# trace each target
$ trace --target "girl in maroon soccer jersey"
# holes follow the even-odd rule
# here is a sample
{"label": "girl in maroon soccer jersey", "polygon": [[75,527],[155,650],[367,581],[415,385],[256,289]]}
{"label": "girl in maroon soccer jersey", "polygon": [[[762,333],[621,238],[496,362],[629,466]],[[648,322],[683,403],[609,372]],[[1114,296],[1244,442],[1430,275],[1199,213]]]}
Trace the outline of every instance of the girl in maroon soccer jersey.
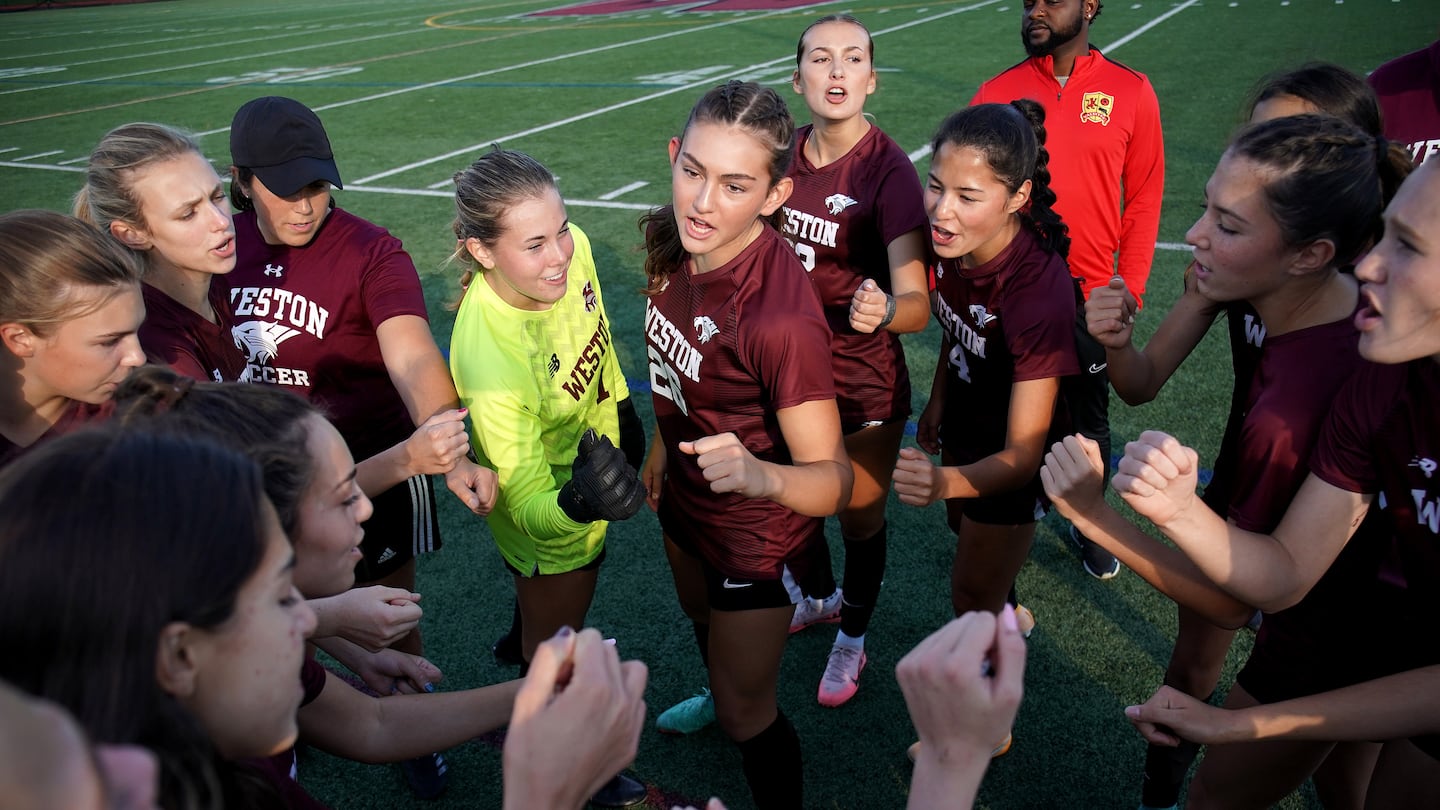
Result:
{"label": "girl in maroon soccer jersey", "polygon": [[[1117,278],[1110,286],[1093,290],[1085,305],[1089,331],[1107,350],[1108,372],[1115,391],[1132,406],[1151,401],[1179,365],[1189,355],[1221,312],[1225,313],[1235,376],[1230,409],[1211,481],[1205,486],[1204,501],[1222,515],[1228,511],[1239,441],[1253,374],[1258,363],[1266,325],[1249,301],[1214,302],[1198,292],[1192,272],[1187,272],[1184,292],[1167,313],[1143,351],[1132,346],[1134,300]],[[1380,135],[1381,117],[1376,96],[1362,78],[1336,65],[1315,63],[1268,78],[1255,93],[1250,116],[1251,124],[1289,115],[1322,112],[1334,115],[1373,135]],[[1164,682],[1191,695],[1210,695],[1217,685],[1235,630],[1218,626],[1183,604],[1177,604],[1179,629]],[[1174,805],[1199,746],[1187,743],[1178,747],[1152,746],[1148,749],[1142,787],[1142,805],[1159,808]],[[1137,561],[1123,549],[1108,549],[1129,566],[1132,562],[1152,570],[1143,559]]]}
{"label": "girl in maroon soccer jersey", "polygon": [[92,223],[139,256],[145,266],[144,285],[146,316],[139,339],[149,357],[193,378],[210,381],[235,381],[247,377],[243,352],[237,347],[224,283],[214,283],[215,277],[230,273],[235,266],[235,240],[230,208],[221,179],[191,137],[165,125],[133,122],[108,132],[90,154],[84,186],[75,197],[74,215]]}
{"label": "girl in maroon soccer jersey", "polygon": [[103,416],[118,385],[132,369],[145,361],[136,333],[146,313],[140,289],[140,267],[133,257],[86,222],[49,211],[22,210],[0,215],[0,405],[0,467],[8,463],[40,441],[66,433],[80,425]]}
{"label": "girl in maroon soccer jersey", "polygon": [[829,357],[830,338],[818,297],[794,251],[773,227],[793,184],[785,174],[792,156],[794,125],[784,101],[773,91],[751,83],[730,82],[706,93],[696,104],[680,136],[670,141],[673,204],[644,217],[648,297],[645,326],[657,427],[642,475],[650,502],[659,514],[676,589],[709,670],[710,692],[663,712],[656,725],[663,731],[689,732],[714,719],[741,750],[745,776],[759,808],[792,808],[804,806],[799,737],[777,705],[776,687],[785,640],[809,569],[824,562],[823,517],[837,512],[849,499],[853,473],[844,449]]}
{"label": "girl in maroon soccer jersey", "polygon": [[[1213,302],[1248,301],[1268,328],[1263,349],[1246,391],[1225,513],[1236,529],[1272,532],[1307,475],[1330,402],[1361,366],[1354,315],[1359,297],[1357,282],[1341,271],[1371,245],[1379,228],[1381,208],[1410,166],[1402,153],[1332,117],[1311,115],[1276,119],[1247,128],[1229,148],[1206,187],[1207,210],[1186,235],[1195,249],[1194,282],[1198,294]],[[1138,559],[1135,571],[1203,618],[1236,627],[1253,604],[1268,611],[1254,648],[1226,702],[1233,707],[1267,703],[1332,689],[1382,674],[1386,659],[1374,642],[1386,631],[1353,606],[1382,607],[1394,597],[1377,586],[1377,572],[1388,545],[1385,526],[1369,520],[1324,577],[1287,604],[1249,602],[1221,583],[1218,589],[1179,553],[1153,543],[1102,503],[1098,471],[1081,464],[1096,448],[1072,436],[1047,456],[1047,489],[1062,510]],[[1276,802],[1330,757],[1315,782],[1327,806],[1360,806],[1376,749],[1362,745],[1334,751],[1330,742],[1283,742],[1211,749],[1190,789],[1189,804],[1199,807],[1264,807]],[[1146,806],[1174,796],[1155,798],[1146,791]]]}
{"label": "girl in maroon soccer jersey", "polygon": [[952,606],[957,616],[971,610],[999,611],[1030,549],[1036,522],[1044,512],[1037,472],[1055,418],[1061,377],[1079,372],[1073,337],[1077,302],[1076,289],[1064,260],[1069,242],[1064,225],[1052,208],[1042,107],[1023,99],[1009,104],[977,105],[954,113],[939,126],[925,196],[932,246],[939,259],[934,268],[936,314],[944,331],[930,399],[919,421],[917,441],[926,453],[941,453],[943,466],[937,468],[919,449],[901,449],[893,485],[903,503],[922,506],[945,499],[950,528],[958,535],[952,575]]}
{"label": "girl in maroon soccer jersey", "polygon": [[[872,37],[856,18],[838,13],[813,22],[800,37],[792,88],[805,99],[813,123],[797,130],[795,154],[789,173],[795,188],[785,206],[785,231],[818,289],[831,333],[837,400],[855,479],[851,500],[838,515],[845,548],[843,589],[800,602],[792,623],[792,632],[818,622],[841,622],[818,692],[821,705],[840,706],[854,695],[865,663],[864,639],[884,575],[887,539],[885,507],[891,474],[911,407],[909,376],[898,334],[920,331],[928,321],[929,305],[924,264],[926,221],[918,178],[906,153],[864,115],[865,100],[876,88]],[[827,565],[819,585],[828,586],[831,576]]]}

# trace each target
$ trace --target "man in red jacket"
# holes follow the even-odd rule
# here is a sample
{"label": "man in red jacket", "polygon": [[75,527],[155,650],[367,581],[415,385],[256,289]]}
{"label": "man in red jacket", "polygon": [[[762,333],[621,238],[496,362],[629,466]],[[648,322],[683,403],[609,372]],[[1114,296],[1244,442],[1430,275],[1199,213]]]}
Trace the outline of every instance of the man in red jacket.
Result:
{"label": "man in red jacket", "polygon": [[[1101,14],[1101,0],[1023,0],[1021,38],[1029,58],[982,84],[970,104],[1032,98],[1045,108],[1051,186],[1058,197],[1055,207],[1069,227],[1072,242],[1068,259],[1072,274],[1081,279],[1085,295],[1119,275],[1139,303],[1143,295],[1158,232],[1164,181],[1164,149],[1157,97],[1146,75],[1107,58],[1088,44],[1089,26]],[[1088,335],[1082,311],[1077,314],[1077,346],[1082,374],[1064,381],[1062,392],[1077,430],[1100,443],[1108,477],[1110,447],[1105,350]],[[1070,533],[1088,573],[1106,580],[1120,572],[1116,558],[1072,529]]]}

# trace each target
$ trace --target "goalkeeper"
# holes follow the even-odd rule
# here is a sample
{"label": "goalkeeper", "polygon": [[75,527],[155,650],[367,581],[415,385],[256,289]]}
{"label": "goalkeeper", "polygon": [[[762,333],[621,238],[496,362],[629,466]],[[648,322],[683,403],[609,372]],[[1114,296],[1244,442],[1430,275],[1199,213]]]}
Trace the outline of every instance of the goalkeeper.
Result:
{"label": "goalkeeper", "polygon": [[496,149],[455,175],[457,259],[467,266],[451,343],[450,364],[456,388],[472,419],[472,443],[480,464],[496,469],[500,494],[487,520],[506,565],[514,576],[522,627],[521,652],[528,663],[538,644],[564,626],[583,628],[603,558],[607,521],[629,519],[643,503],[644,493],[635,470],[646,446],[616,354],[587,237],[570,223],[551,172],[523,153]]}

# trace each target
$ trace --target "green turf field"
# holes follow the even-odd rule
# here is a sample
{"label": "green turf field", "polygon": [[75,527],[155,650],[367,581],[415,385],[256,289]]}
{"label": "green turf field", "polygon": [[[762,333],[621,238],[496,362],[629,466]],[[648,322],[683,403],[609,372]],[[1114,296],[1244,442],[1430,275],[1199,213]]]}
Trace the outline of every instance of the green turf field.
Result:
{"label": "green turf field", "polygon": [[[646,416],[637,215],[668,196],[665,144],[703,89],[732,76],[774,83],[787,95],[796,37],[809,20],[834,10],[855,13],[874,31],[881,87],[867,108],[904,149],[921,152],[938,120],[968,99],[979,82],[1021,59],[1018,0],[959,3],[773,3],[765,10],[729,11],[741,2],[632,2],[633,12],[533,16],[563,6],[552,0],[319,0],[301,3],[176,0],[155,3],[0,14],[0,211],[26,207],[67,209],[88,150],[110,127],[136,120],[160,121],[193,130],[218,167],[228,164],[227,124],[238,105],[261,94],[292,95],[316,109],[327,125],[347,187],[338,202],[403,238],[424,278],[437,340],[447,347],[458,275],[449,267],[450,175],[494,142],[532,153],[557,174],[572,217],[592,238],[622,359]],[[1361,73],[1433,39],[1440,21],[1436,0],[1111,0],[1091,30],[1091,44],[1151,76],[1160,99],[1167,141],[1167,196],[1142,338],[1175,297],[1186,256],[1177,246],[1198,209],[1202,187],[1259,76],[1312,59],[1329,59]],[[1121,714],[1157,686],[1175,633],[1172,605],[1129,573],[1105,583],[1089,578],[1059,539],[1054,516],[1043,523],[1018,588],[1038,618],[1013,752],[993,765],[980,795],[979,807],[1134,807],[1144,744]],[[814,692],[832,636],[820,628],[792,639],[784,664],[780,697],[804,744],[809,808],[902,807],[911,770],[903,752],[914,737],[892,669],[909,647],[949,618],[948,572],[954,544],[939,506],[923,511],[893,502],[887,584],[868,639],[870,665],[858,697],[839,711],[816,706]],[[646,512],[611,529],[610,549],[590,619],[629,656],[649,663],[651,716],[705,684],[689,626],[675,602],[654,516]],[[447,673],[447,689],[486,684],[514,674],[493,664],[487,647],[510,620],[510,586],[483,524],[446,500],[443,513],[446,548],[420,563],[428,656]],[[1230,390],[1223,329],[1216,329],[1155,402],[1140,409],[1111,406],[1116,451],[1145,427],[1165,427],[1212,459]],[[679,740],[645,732],[633,771],[667,799],[727,798],[734,809],[749,804],[736,750],[717,730]],[[347,764],[311,751],[302,758],[302,782],[336,809],[416,806],[394,768]],[[435,807],[499,807],[500,753],[495,740],[480,740],[450,751],[451,788]],[[920,409],[934,366],[938,335],[935,326],[906,340]],[[1249,637],[1241,637],[1231,663],[1242,661]],[[1314,799],[1300,795],[1282,806],[1310,807]]]}

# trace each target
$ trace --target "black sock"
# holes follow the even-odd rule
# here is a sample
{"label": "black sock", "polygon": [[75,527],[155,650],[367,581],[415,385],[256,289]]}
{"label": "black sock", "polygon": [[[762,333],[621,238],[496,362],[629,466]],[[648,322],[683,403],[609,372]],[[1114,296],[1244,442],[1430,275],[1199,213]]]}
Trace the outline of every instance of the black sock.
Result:
{"label": "black sock", "polygon": [[522,679],[527,676],[531,665],[527,659],[519,665],[519,672],[518,677]]}
{"label": "black sock", "polygon": [[1012,582],[1007,598],[1007,602],[1012,606],[1019,606],[1020,602],[1018,596],[1015,585]]}
{"label": "black sock", "polygon": [[879,530],[870,538],[860,541],[844,540],[845,552],[843,598],[840,612],[841,620],[841,631],[852,637],[863,636],[867,630],[880,591],[885,569],[887,548],[887,526],[883,523]]}
{"label": "black sock", "polygon": [[[1142,787],[1142,804],[1151,808],[1166,808],[1177,805],[1180,791],[1190,767],[1199,753],[1200,744],[1182,740],[1178,747],[1147,745]],[[1213,694],[1204,700],[1209,702]]]}
{"label": "black sock", "polygon": [[514,639],[516,644],[521,643],[522,633],[522,622],[520,608],[518,602],[518,598],[515,598],[513,605],[512,623],[506,635]]}
{"label": "black sock", "polygon": [[776,719],[764,730],[750,739],[737,743],[742,756],[743,771],[758,810],[794,810],[803,806],[803,767],[800,744],[796,733],[783,712],[777,711]]}
{"label": "black sock", "polygon": [[708,655],[709,623],[692,622],[692,627],[702,661],[703,666],[708,670],[709,666]]}

